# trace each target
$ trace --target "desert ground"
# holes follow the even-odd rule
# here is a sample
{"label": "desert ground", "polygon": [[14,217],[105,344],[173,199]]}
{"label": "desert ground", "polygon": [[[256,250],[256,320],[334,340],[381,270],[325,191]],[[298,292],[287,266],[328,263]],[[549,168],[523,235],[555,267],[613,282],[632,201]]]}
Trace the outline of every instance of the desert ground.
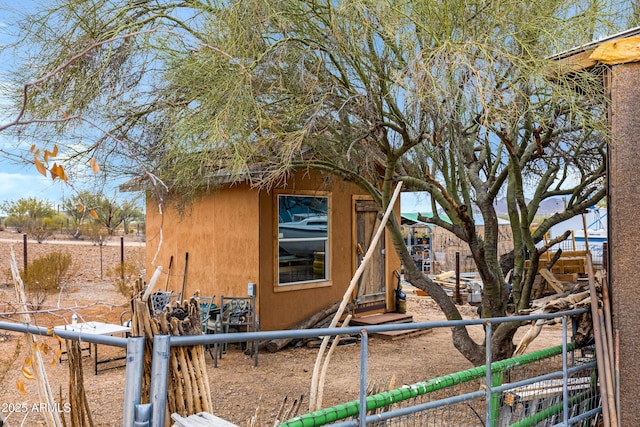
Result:
{"label": "desert ground", "polygon": [[[238,425],[245,425],[258,407],[260,421],[271,424],[284,397],[290,400],[303,397],[301,414],[305,412],[312,373],[318,350],[304,346],[286,348],[276,353],[260,352],[258,366],[236,346],[230,345],[228,352],[214,369],[212,357],[206,354],[207,374],[212,393],[214,414]],[[108,272],[120,263],[120,237],[115,237],[101,247],[85,242],[53,240],[40,244],[28,242],[28,259],[32,260],[48,251],[63,250],[72,254],[74,274],[65,282],[61,292],[47,297],[42,312],[32,315],[32,324],[50,327],[71,321],[71,307],[85,320],[97,320],[118,323],[121,313],[128,309],[128,298],[118,290]],[[369,339],[368,377],[374,381],[386,384],[393,376],[396,385],[410,384],[473,367],[452,345],[450,329],[444,327],[423,335],[393,341],[376,338]],[[25,381],[27,394],[21,394],[16,387],[26,355],[23,334],[0,330],[0,414],[11,425],[44,425],[42,415],[30,409],[9,412],[13,408],[32,408],[32,404],[39,401],[34,381]],[[84,383],[95,426],[122,426],[124,369],[119,367],[94,374],[92,358],[83,358]],[[323,402],[324,407],[358,398],[360,344],[339,346],[333,357],[326,380]],[[18,266],[22,267],[23,247],[22,235],[8,231],[0,231],[0,321],[13,321],[20,308],[15,303],[15,293],[10,273],[10,247],[14,250]],[[443,316],[429,297],[417,295],[411,287],[407,287],[407,311],[418,321],[444,320]],[[53,392],[60,402],[68,401],[68,365],[64,360],[47,366],[47,375]],[[140,236],[127,236],[124,240],[125,263],[136,266],[141,272],[144,265],[144,245]],[[529,346],[529,352],[561,343],[561,330],[559,325],[544,329],[540,337]],[[100,346],[100,358],[123,354],[123,349]],[[475,307],[459,306],[465,318],[477,318]],[[37,337],[52,349],[58,348],[58,340],[46,337]],[[483,338],[482,327],[470,327],[472,336],[479,341]]]}

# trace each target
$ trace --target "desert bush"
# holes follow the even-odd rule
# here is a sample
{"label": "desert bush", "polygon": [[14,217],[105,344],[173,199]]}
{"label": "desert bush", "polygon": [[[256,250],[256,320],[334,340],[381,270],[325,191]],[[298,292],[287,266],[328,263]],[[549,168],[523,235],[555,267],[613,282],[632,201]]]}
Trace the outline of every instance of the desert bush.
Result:
{"label": "desert bush", "polygon": [[95,245],[102,245],[108,237],[108,233],[105,227],[95,222],[85,222],[79,229],[79,234],[85,237],[91,241]]}
{"label": "desert bush", "polygon": [[125,262],[124,264],[119,263],[115,266],[107,270],[107,276],[113,278],[114,285],[121,294],[128,298],[132,297],[133,291],[133,286],[135,282],[140,276],[142,273],[137,265]]}
{"label": "desert bush", "polygon": [[63,281],[71,275],[72,257],[69,252],[55,251],[35,259],[27,265],[27,272],[21,271],[21,276],[25,286],[25,290],[30,301],[36,310],[40,309],[45,300],[50,294],[58,292],[61,288]]}
{"label": "desert bush", "polygon": [[41,243],[53,236],[55,229],[52,225],[50,219],[46,218],[44,219],[38,219],[33,221],[26,226],[24,230],[30,237],[34,239],[39,243]]}

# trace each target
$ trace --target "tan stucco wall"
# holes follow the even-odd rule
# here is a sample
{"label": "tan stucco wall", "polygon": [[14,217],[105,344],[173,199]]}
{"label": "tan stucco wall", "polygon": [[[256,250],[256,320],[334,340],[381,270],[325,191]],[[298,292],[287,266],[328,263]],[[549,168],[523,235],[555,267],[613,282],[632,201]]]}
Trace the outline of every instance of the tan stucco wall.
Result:
{"label": "tan stucco wall", "polygon": [[[218,303],[220,295],[235,296],[247,295],[247,282],[257,282],[259,277],[259,256],[255,232],[258,222],[258,193],[250,190],[248,185],[237,185],[203,198],[182,214],[169,206],[164,206],[162,218],[158,213],[158,206],[151,199],[147,203],[147,280],[151,277],[157,265],[162,265],[164,273],[156,286],[163,289],[166,285],[167,273],[171,255],[174,259],[169,279],[169,289],[180,292],[182,287],[185,263],[185,255],[188,251],[188,260],[185,296],[189,296],[197,290],[203,295],[215,295]],[[160,225],[162,229],[162,238],[159,233]]]}
{"label": "tan stucco wall", "polygon": [[637,212],[640,205],[640,156],[638,152],[640,145],[640,110],[638,102],[640,98],[640,62],[612,67],[612,101],[611,120],[613,139],[610,149],[609,187],[610,241],[609,246],[614,328],[619,331],[620,344],[619,351],[620,375],[619,385],[620,395],[620,426],[637,425],[640,415],[640,407],[637,403],[637,398],[640,394],[640,354],[637,350],[640,339],[640,296],[638,282],[638,245],[640,241],[640,229]]}
{"label": "tan stucco wall", "polygon": [[[244,184],[222,189],[198,201],[183,215],[165,206],[163,218],[158,213],[157,205],[150,199],[147,203],[147,281],[151,277],[157,265],[163,265],[164,273],[155,286],[164,290],[170,257],[174,257],[168,288],[180,292],[182,285],[186,251],[189,255],[185,295],[189,296],[198,288],[202,295],[215,295],[218,303],[220,295],[243,296],[247,294],[247,282],[257,283],[257,301],[261,330],[286,329],[307,318],[321,309],[342,299],[354,272],[352,232],[353,218],[353,198],[363,193],[356,185],[304,171],[293,175],[287,182],[284,192],[309,191],[330,192],[330,256],[331,280],[320,287],[291,290],[275,286],[275,192],[259,191]],[[389,310],[393,309],[394,268],[399,270],[400,262],[389,239],[387,245],[387,289]],[[163,236],[161,246],[159,231],[161,223]]]}

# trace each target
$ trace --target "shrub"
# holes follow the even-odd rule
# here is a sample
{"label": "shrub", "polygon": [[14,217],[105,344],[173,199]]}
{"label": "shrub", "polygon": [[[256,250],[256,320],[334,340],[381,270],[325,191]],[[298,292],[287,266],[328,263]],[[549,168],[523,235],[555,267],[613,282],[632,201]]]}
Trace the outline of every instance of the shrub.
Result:
{"label": "shrub", "polygon": [[39,243],[41,243],[53,236],[55,229],[52,227],[50,219],[46,218],[44,219],[38,219],[31,222],[25,229],[26,233],[32,238],[36,240]]}
{"label": "shrub", "polygon": [[108,237],[108,233],[106,229],[101,225],[95,222],[87,222],[82,225],[79,230],[81,235],[87,238],[95,245],[102,245]]}
{"label": "shrub", "polygon": [[58,292],[61,288],[63,281],[71,275],[72,257],[69,252],[55,251],[35,259],[27,265],[27,272],[21,271],[21,276],[25,286],[25,290],[32,304],[39,310],[49,294]]}
{"label": "shrub", "polygon": [[114,282],[114,285],[121,294],[129,298],[131,298],[133,294],[133,286],[136,280],[140,277],[141,271],[135,264],[125,262],[123,265],[119,263],[115,266],[107,270],[107,275],[113,278]]}

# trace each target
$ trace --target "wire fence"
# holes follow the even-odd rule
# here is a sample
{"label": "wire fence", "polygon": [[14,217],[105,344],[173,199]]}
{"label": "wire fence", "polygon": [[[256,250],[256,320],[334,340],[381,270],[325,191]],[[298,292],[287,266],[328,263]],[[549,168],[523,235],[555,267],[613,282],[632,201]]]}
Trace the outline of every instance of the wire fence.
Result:
{"label": "wire fence", "polygon": [[[487,372],[486,365],[403,387],[293,418],[283,423],[283,427],[317,427],[329,424],[342,427],[364,425],[409,427],[414,426],[537,426],[568,425],[572,422],[596,418],[600,412],[595,354],[592,347],[576,348],[571,344],[564,345],[498,362],[490,363],[491,369]],[[361,407],[366,407],[366,418],[361,411]]]}
{"label": "wire fence", "polygon": [[[562,317],[563,338],[561,346],[492,363],[491,337],[493,328],[497,323],[517,321],[513,317],[432,322],[355,327],[180,336],[157,335],[153,338],[150,403],[141,404],[142,367],[145,343],[142,337],[123,338],[99,335],[89,336],[71,331],[59,331],[60,338],[128,348],[124,392],[123,426],[138,425],[164,427],[168,381],[170,348],[188,345],[204,345],[275,339],[360,334],[360,399],[288,420],[283,425],[289,427],[318,427],[324,425],[345,426],[532,426],[571,425],[576,422],[597,417],[601,411],[600,400],[597,387],[596,363],[593,348],[576,348],[568,342],[567,323],[572,317],[587,313],[586,308],[550,314],[518,316],[517,322]],[[486,327],[487,364],[482,366],[370,396],[366,396],[368,348],[368,333],[414,329],[448,328],[481,324]],[[49,336],[52,332],[45,328],[28,325],[0,322],[0,329]]]}

